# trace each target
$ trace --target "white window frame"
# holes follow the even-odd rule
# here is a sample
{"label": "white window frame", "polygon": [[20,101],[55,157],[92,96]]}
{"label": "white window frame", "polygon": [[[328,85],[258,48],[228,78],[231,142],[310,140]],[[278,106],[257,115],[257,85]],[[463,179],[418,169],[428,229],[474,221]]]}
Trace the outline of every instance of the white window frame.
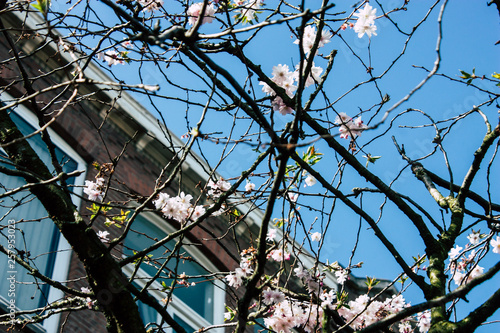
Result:
{"label": "white window frame", "polygon": [[[171,315],[176,315],[189,325],[193,327],[207,327],[213,325],[219,325],[224,323],[225,301],[225,284],[219,280],[212,281],[214,285],[213,304],[213,318],[211,323],[191,308],[175,295],[172,295],[171,303],[167,308],[167,312]],[[208,271],[217,271],[217,267],[196,247],[184,247],[184,250],[200,264],[204,268]],[[149,212],[144,212],[140,214],[147,222],[152,223],[166,234],[177,231],[163,219],[156,214]],[[149,293],[153,296],[160,302],[165,297],[165,293],[158,291],[164,288],[155,280],[150,287]],[[137,281],[133,281],[140,287],[143,287],[150,276],[143,269],[138,269],[136,273]],[[129,264],[123,267],[123,271],[127,276],[131,276],[136,269],[134,264]],[[224,333],[224,328],[214,328],[211,332]],[[159,313],[157,319],[157,323],[161,322],[161,317]],[[174,329],[168,328],[166,333],[172,333]]]}
{"label": "white window frame", "polygon": [[[83,192],[83,187],[77,185],[83,185],[85,180],[87,168],[87,164],[72,147],[68,144],[55,132],[49,126],[48,131],[53,143],[69,157],[77,163],[77,170],[83,170],[83,173],[75,177],[72,199],[73,204],[77,207],[78,212],[81,205],[81,196]],[[53,280],[62,282],[67,281],[72,254],[72,250],[67,240],[60,233],[54,264],[53,272],[51,277]],[[33,112],[21,104],[14,107],[10,108],[10,112],[14,112],[35,129],[39,128],[37,118]],[[42,326],[46,333],[59,333],[60,312],[51,316],[43,321]],[[49,287],[48,303],[62,299],[65,293],[57,288]],[[9,93],[3,92],[1,100],[6,104],[14,99]]]}

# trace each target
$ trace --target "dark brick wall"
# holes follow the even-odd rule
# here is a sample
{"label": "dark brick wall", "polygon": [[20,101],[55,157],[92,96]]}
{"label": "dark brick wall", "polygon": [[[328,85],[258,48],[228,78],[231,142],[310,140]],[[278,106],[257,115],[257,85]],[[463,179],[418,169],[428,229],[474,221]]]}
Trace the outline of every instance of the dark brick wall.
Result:
{"label": "dark brick wall", "polygon": [[[58,117],[56,123],[50,126],[88,162],[87,179],[93,181],[97,172],[90,164],[95,161],[101,164],[111,162],[128,145],[113,175],[112,187],[117,189],[136,194],[140,197],[150,195],[160,171],[159,161],[145,151],[137,148],[134,142],[127,144],[131,137],[110,119],[119,119],[120,115],[116,115],[117,110],[110,107],[109,100],[102,92],[95,91],[91,98],[100,102],[96,103],[84,98],[95,87],[85,87],[70,106]],[[229,235],[223,237],[227,230],[228,220],[211,217],[202,227],[195,227],[188,236],[190,241],[200,244],[203,253],[222,271],[229,271],[238,266],[238,252],[236,246]],[[36,54],[22,60],[23,65],[31,78],[34,89],[39,90],[69,78],[68,70],[55,72],[49,75],[42,75],[63,62],[61,57],[51,49],[45,48]],[[62,332],[106,332],[104,317],[100,312],[88,310],[66,313],[61,316]],[[19,98],[26,91],[20,83],[11,84],[20,77],[17,65],[9,52],[10,48],[2,34],[0,40],[0,82],[2,86],[10,84],[9,94]],[[47,116],[57,111],[69,97],[72,87],[67,92],[56,98],[57,94],[61,92],[62,88],[36,97],[37,105],[40,110],[49,103],[56,102],[46,110]],[[88,286],[85,270],[77,257],[73,255],[68,276],[69,286],[78,289],[83,286]],[[38,45],[41,41],[28,34],[21,36],[20,31],[10,31],[22,58],[26,54],[22,52],[25,43]],[[111,238],[119,235],[123,229],[103,227],[104,219],[100,218],[94,224],[95,229],[102,230],[106,229],[112,233]],[[109,191],[108,200],[123,203],[131,199],[116,191]],[[88,218],[87,202],[83,201],[81,207],[81,214]],[[177,187],[173,184],[169,191],[171,195],[177,193]],[[200,190],[194,190],[190,193],[196,197]],[[120,257],[119,249],[113,253]],[[12,27],[20,27],[13,23]],[[26,104],[28,108],[32,109],[30,105]]]}

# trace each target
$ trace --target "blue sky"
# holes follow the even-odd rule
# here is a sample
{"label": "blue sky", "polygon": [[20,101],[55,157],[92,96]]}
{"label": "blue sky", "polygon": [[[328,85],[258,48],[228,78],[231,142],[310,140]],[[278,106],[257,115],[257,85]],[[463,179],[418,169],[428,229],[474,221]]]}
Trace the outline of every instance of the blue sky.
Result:
{"label": "blue sky", "polygon": [[[373,82],[367,84],[340,98],[358,82],[370,79],[365,69],[352,53],[354,51],[364,63],[369,63],[369,45],[374,76],[380,75],[402,51],[406,39],[387,18],[381,18],[376,21],[378,36],[358,38],[351,28],[340,33],[345,42],[336,36],[319,52],[327,55],[333,48],[338,50],[334,68],[325,86],[331,102],[340,99],[333,106],[337,112],[346,112],[350,117],[366,110],[379,101]],[[499,47],[493,44],[499,39],[498,12],[494,6],[486,7],[486,1],[449,0],[443,18],[443,39],[441,45],[441,66],[439,71],[457,80],[461,69],[470,72],[475,68],[476,74],[491,77],[492,72],[500,72]],[[426,77],[427,72],[419,67],[432,68],[436,59],[437,19],[441,4],[438,5],[409,41],[404,55],[378,84],[382,93],[390,95],[391,100],[382,111],[397,102]],[[435,119],[446,119],[467,111],[485,100],[486,94],[436,75],[407,102],[392,111],[389,119],[408,108],[420,109]],[[298,49],[288,28],[282,24],[258,35],[246,48],[246,54],[255,63],[261,64],[263,71],[270,76],[274,65],[287,64],[291,69],[299,60]],[[460,183],[485,132],[485,126],[479,114],[473,114],[456,126],[444,142],[456,181]],[[347,264],[356,240],[359,217],[341,206],[334,216],[325,238],[321,259]],[[358,276],[373,276],[392,280],[400,271],[392,258],[363,222],[359,248],[352,262],[364,261],[363,268],[352,272]],[[388,121],[376,129],[364,132],[357,142],[360,147],[371,141],[359,156],[369,153],[383,157],[368,167],[383,180],[390,183],[405,164],[399,156],[389,135],[371,142],[375,138],[389,128]],[[415,111],[401,116],[394,122],[391,132],[400,144],[404,144],[407,154],[414,159],[428,154],[434,147],[431,141],[435,134],[432,128],[397,128],[401,125],[421,125],[429,123],[428,119]],[[414,227],[389,203],[384,205],[384,214],[379,225],[408,261],[414,256],[425,252]],[[157,105],[171,131],[180,136],[189,131],[201,114],[201,108],[178,102],[157,99]],[[416,196],[437,221],[441,220],[441,212],[420,183],[416,182],[407,167],[398,178],[393,189],[408,195]],[[241,145],[235,148],[234,154],[223,162],[217,171],[226,178],[238,176],[256,156],[249,146]],[[400,11],[390,16],[402,31],[409,32],[424,16],[432,1],[410,1],[407,11]],[[161,78],[156,69],[146,66],[142,71],[144,83],[161,85],[159,94],[187,96]],[[173,66],[167,70],[169,79],[180,84],[187,84],[193,89],[206,89],[202,82],[181,66]],[[210,112],[202,129],[204,133],[218,132],[228,134],[230,117]],[[211,56],[232,73],[242,83],[245,79],[245,68],[233,57]],[[138,83],[137,64],[113,66],[114,75],[128,83]],[[332,163],[338,163],[321,141],[314,145],[326,156],[316,165],[322,174],[333,177]],[[425,167],[446,179],[448,174],[442,154],[438,153],[423,162]],[[363,206],[375,219],[384,200],[367,193],[364,197]],[[215,163],[221,156],[223,146],[204,142],[202,150],[210,162]],[[342,189],[370,186],[346,168]],[[486,287],[482,287],[470,297],[470,308],[492,292]],[[473,188],[484,195],[485,172],[483,167]],[[492,105],[481,108],[494,124],[498,118],[496,106]],[[422,300],[421,294],[410,288],[406,299],[414,304]],[[293,119],[292,115],[274,115],[278,127]],[[350,12],[353,1],[338,3],[334,10]],[[193,101],[206,102],[206,94],[192,91],[189,96]],[[218,31],[217,23],[202,26],[200,33],[210,33]],[[486,269],[499,258],[490,252],[483,265]],[[395,1],[380,1],[386,11],[403,2]],[[498,172],[492,172],[490,183],[497,185],[500,181]],[[475,79],[476,86],[492,88],[493,84]],[[253,77],[257,97],[263,97],[257,82]],[[306,1],[306,6],[318,7],[319,1]],[[330,22],[331,29],[337,30],[342,22]],[[323,193],[318,185],[305,191]],[[317,58],[316,64],[325,68],[326,60]],[[464,233],[459,244],[463,246],[468,242]],[[492,188],[494,200],[499,198],[498,190]],[[135,95],[146,106],[148,102],[143,96]],[[372,5],[382,14],[377,2],[370,1]],[[366,112],[362,117],[366,122],[372,113]],[[381,113],[374,117],[371,124],[381,119]],[[500,279],[496,278],[491,285],[498,287]],[[305,215],[312,221],[316,215],[310,213]],[[494,325],[478,331],[489,332]],[[321,231],[319,221],[313,231]],[[124,36],[116,34],[115,38],[120,41]],[[329,110],[332,122],[336,116]],[[270,7],[275,1],[265,1]],[[304,199],[305,204],[317,205]],[[290,23],[296,27],[299,21]],[[304,237],[299,231],[297,238]],[[483,225],[481,231],[488,232]],[[500,313],[493,318],[500,319]],[[450,215],[444,214],[445,221]],[[346,17],[342,14],[336,18]]]}

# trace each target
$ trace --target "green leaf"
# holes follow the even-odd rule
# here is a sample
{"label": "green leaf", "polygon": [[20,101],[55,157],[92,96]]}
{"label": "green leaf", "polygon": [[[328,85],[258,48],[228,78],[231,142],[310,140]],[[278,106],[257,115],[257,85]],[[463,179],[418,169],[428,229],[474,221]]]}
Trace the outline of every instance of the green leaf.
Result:
{"label": "green leaf", "polygon": [[377,278],[372,277],[374,278],[367,277],[367,281],[365,283],[367,286],[368,290],[370,290],[378,284],[381,282],[375,279]]}
{"label": "green leaf", "polygon": [[471,77],[472,76],[468,73],[462,70],[459,71],[462,73],[462,77],[461,75],[460,78],[465,79],[467,79]]}
{"label": "green leaf", "polygon": [[362,156],[367,159],[366,166],[367,168],[369,164],[370,163],[375,163],[376,161],[377,160],[381,158],[381,156],[373,156],[369,153],[365,156],[366,155]]}
{"label": "green leaf", "polygon": [[314,145],[311,145],[303,155],[302,157],[303,161],[307,163],[312,166],[321,160],[323,154],[316,151]]}
{"label": "green leaf", "polygon": [[93,214],[97,214],[99,211],[105,213],[110,210],[112,209],[112,207],[106,206],[102,206],[98,204],[94,203],[93,202],[91,207],[86,207],[86,209],[87,209],[93,213]]}
{"label": "green leaf", "polygon": [[281,228],[282,227],[284,223],[284,219],[274,218],[273,223],[274,221],[274,225],[278,228]]}
{"label": "green leaf", "polygon": [[161,281],[161,284],[163,288],[163,291],[168,290],[171,288],[171,287],[167,285],[165,281]]}
{"label": "green leaf", "polygon": [[473,79],[477,78],[476,74],[475,73],[475,69],[474,67],[471,74],[462,70],[459,71],[462,73],[462,76],[458,76],[461,78],[468,81],[466,81],[467,85],[470,85]]}
{"label": "green leaf", "polygon": [[37,2],[36,4],[32,4],[32,7],[36,9],[42,13],[45,17],[47,15],[48,9],[50,6],[50,0],[37,0]]}

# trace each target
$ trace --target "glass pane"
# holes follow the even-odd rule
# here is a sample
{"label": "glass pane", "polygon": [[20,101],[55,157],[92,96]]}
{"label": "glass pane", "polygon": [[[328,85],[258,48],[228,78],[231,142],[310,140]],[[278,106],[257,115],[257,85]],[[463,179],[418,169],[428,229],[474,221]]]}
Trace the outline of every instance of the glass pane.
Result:
{"label": "glass pane", "polygon": [[[47,217],[47,213],[41,203],[28,191],[22,191],[9,198],[5,198],[0,201],[0,211],[2,234],[6,235],[8,231],[6,227],[9,221],[23,219],[24,222],[16,224],[16,228],[24,230],[22,235],[18,230],[15,234],[16,247],[25,257],[29,259],[31,264],[44,274],[50,277],[53,271],[59,236],[59,232],[50,219],[46,218],[40,220],[40,217]],[[22,282],[28,284],[16,284],[15,300],[17,308],[26,309],[45,306],[49,287],[41,283],[37,284],[34,278],[26,274],[20,266],[14,264],[9,271],[14,275],[17,282]],[[16,188],[26,183],[23,178],[0,174],[0,193]],[[29,139],[29,143],[47,165],[50,165],[50,156],[40,136],[36,136]],[[56,153],[60,162],[64,164],[63,168],[66,173],[77,169],[77,162],[66,156],[61,149],[56,149]],[[23,119],[12,111],[11,117],[21,131],[25,135],[33,132],[35,130]],[[7,297],[10,283],[3,277],[0,281],[0,295]],[[9,267],[6,256],[0,256],[0,267]],[[3,156],[0,160],[0,165],[13,169],[9,164],[2,162],[7,160]],[[0,244],[7,246],[7,237],[0,237]],[[68,179],[69,185],[74,183],[74,179]]]}
{"label": "glass pane", "polygon": [[[181,327],[185,329],[186,333],[187,331],[188,333],[197,331],[197,329],[195,329],[187,324],[187,323],[180,318],[174,314],[173,318],[176,322],[180,324]],[[177,333],[177,331],[173,330],[173,332]]]}
{"label": "glass pane", "polygon": [[[149,324],[150,323],[154,323],[156,324],[158,320],[158,316],[156,310],[155,310],[142,302],[138,300],[137,303],[139,311],[141,318],[142,319],[145,326]],[[136,284],[135,287],[139,288]]]}
{"label": "glass pane", "polygon": [[[210,322],[213,322],[213,304],[214,288],[213,284],[205,279],[206,278],[193,278],[188,280],[189,287],[177,284],[174,290],[174,295],[178,297],[193,310]],[[148,247],[155,243],[154,237],[159,240],[167,236],[164,232],[140,215],[133,223],[132,230],[137,231],[129,233],[124,243],[125,247],[124,252],[127,255],[131,255],[133,250],[137,251]],[[177,268],[177,273],[180,274],[184,273],[188,276],[198,276],[208,274],[205,270],[196,263],[190,260],[192,257],[183,249],[180,250],[180,259],[172,258],[166,266],[168,268],[160,275],[164,278],[158,280],[158,282],[165,282],[169,287],[173,280],[167,278],[168,270],[173,271]],[[152,276],[156,274],[158,266],[162,265],[174,247],[175,242],[173,241],[164,246],[152,252],[152,257],[153,263],[144,263],[140,266],[147,274]]]}

